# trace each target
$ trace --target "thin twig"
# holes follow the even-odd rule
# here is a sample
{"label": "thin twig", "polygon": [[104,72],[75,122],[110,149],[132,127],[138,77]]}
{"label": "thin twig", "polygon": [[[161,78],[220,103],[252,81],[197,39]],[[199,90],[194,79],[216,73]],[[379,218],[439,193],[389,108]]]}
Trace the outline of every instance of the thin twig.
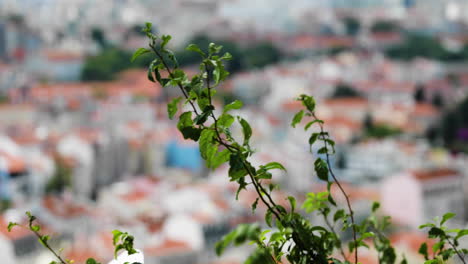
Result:
{"label": "thin twig", "polygon": [[[338,237],[338,235],[335,230],[333,225],[331,224],[326,215],[322,213],[322,215],[324,219],[326,224],[333,233]],[[340,253],[343,257],[345,261],[348,261],[348,259],[345,253],[341,243],[340,244],[340,248],[339,246]]]}
{"label": "thin twig", "polygon": [[[327,148],[326,155],[326,160],[330,174],[342,193],[345,198],[350,216],[352,227],[354,244],[355,243],[357,242],[357,233],[355,225],[354,215],[348,194],[347,194],[332,170],[332,168],[328,151],[327,143],[323,126],[323,124],[319,122],[318,121],[320,129],[321,133],[320,133],[322,140],[324,143],[326,150]],[[357,264],[358,262],[358,248],[356,244],[355,246],[355,263]],[[314,112],[311,112],[312,116],[317,120],[319,120],[316,116]]]}
{"label": "thin twig", "polygon": [[29,226],[29,228],[42,243],[60,262],[60,263],[65,264],[67,264],[67,262],[62,259],[58,253],[56,253],[42,237],[38,232],[33,230],[32,227],[32,221],[30,221]]}
{"label": "thin twig", "polygon": [[447,242],[449,243],[452,248],[456,253],[460,259],[464,264],[466,264],[464,257],[464,255],[463,255],[459,252],[457,248],[449,238],[446,238]]}

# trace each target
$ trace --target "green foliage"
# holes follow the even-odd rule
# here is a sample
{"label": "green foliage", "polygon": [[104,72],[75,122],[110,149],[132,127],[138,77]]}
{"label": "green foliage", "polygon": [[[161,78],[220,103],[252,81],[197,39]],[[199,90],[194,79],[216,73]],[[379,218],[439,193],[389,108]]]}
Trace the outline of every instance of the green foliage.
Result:
{"label": "green foliage", "polygon": [[67,164],[66,164],[64,159],[62,158],[56,158],[55,160],[55,164],[56,166],[54,174],[50,180],[47,184],[45,189],[46,193],[56,193],[61,192],[67,187],[71,186],[72,168]]}
{"label": "green foliage", "polygon": [[370,29],[372,33],[383,33],[396,32],[400,30],[400,26],[397,22],[388,20],[378,20],[372,25]]}
{"label": "green foliage", "polygon": [[343,19],[344,27],[345,25],[346,34],[350,36],[354,36],[358,34],[361,28],[361,24],[359,20],[355,17],[349,16]]}
{"label": "green foliage", "polygon": [[338,98],[357,97],[361,97],[362,95],[353,87],[349,85],[344,83],[339,83],[335,88],[335,90],[331,97],[334,98]]}
{"label": "green foliage", "polygon": [[468,115],[465,114],[468,113],[468,98],[465,98],[458,103],[450,107],[450,109],[443,114],[440,122],[435,127],[431,128],[430,133],[428,133],[428,137],[432,138],[436,143],[441,139],[445,147],[453,151],[460,152],[468,153],[468,139],[465,132],[468,127]]}
{"label": "green foliage", "polygon": [[113,244],[115,248],[114,251],[114,257],[117,258],[117,255],[119,251],[123,250],[127,251],[128,255],[132,255],[138,252],[134,249],[133,243],[134,241],[134,237],[130,235],[126,232],[123,232],[118,230],[114,230],[113,232],[112,230],[113,238]]}
{"label": "green foliage", "polygon": [[98,44],[101,48],[105,48],[107,45],[108,44],[106,39],[104,31],[100,28],[92,28],[91,31],[91,39]]}
{"label": "green foliage", "polygon": [[364,131],[364,136],[370,138],[376,138],[380,139],[388,137],[390,137],[401,134],[401,130],[398,128],[396,128],[386,124],[373,124],[372,126]]}
{"label": "green foliage", "polygon": [[414,100],[418,103],[422,103],[426,101],[425,88],[423,85],[418,85],[414,93]]}
{"label": "green foliage", "polygon": [[[251,207],[255,211],[259,202],[266,207],[265,224],[272,229],[262,230],[258,224],[241,224],[217,243],[215,249],[217,255],[221,255],[230,245],[238,245],[249,243],[255,247],[252,253],[244,262],[249,264],[282,263],[285,259],[292,264],[327,263],[342,264],[359,263],[359,248],[364,247],[369,248],[371,242],[378,255],[380,264],[395,264],[397,255],[385,233],[390,224],[390,217],[379,217],[376,213],[379,207],[378,202],[372,205],[370,216],[359,223],[354,220],[354,213],[348,196],[332,170],[329,156],[335,154],[335,143],[324,129],[323,122],[315,116],[315,102],[314,97],[302,94],[297,98],[305,108],[296,113],[291,124],[294,127],[302,123],[304,117],[311,121],[304,125],[304,130],[308,131],[312,126],[316,126],[320,132],[312,132],[309,139],[309,147],[313,156],[322,155],[315,158],[314,166],[318,179],[327,184],[327,190],[319,193],[309,193],[300,209],[296,209],[296,199],[292,196],[287,197],[290,207],[286,208],[274,201],[272,193],[280,187],[272,181],[272,170],[287,171],[281,163],[271,162],[256,167],[249,160],[253,154],[250,141],[253,131],[248,121],[240,116],[233,115],[231,111],[242,107],[241,101],[235,101],[227,105],[222,111],[220,116],[215,115],[212,99],[219,84],[229,75],[224,63],[232,58],[229,53],[221,53],[222,47],[213,43],[208,43],[208,49],[202,50],[196,45],[190,45],[187,49],[200,56],[199,73],[190,78],[179,68],[179,63],[172,51],[167,48],[170,36],[158,36],[152,33],[152,25],[148,22],[143,31],[149,39],[149,49],[142,49],[136,51],[132,59],[142,56],[149,50],[154,57],[148,68],[148,77],[150,81],[157,82],[167,89],[178,89],[183,97],[174,99],[168,106],[168,114],[171,119],[176,116],[179,103],[189,105],[191,109],[179,115],[178,128],[184,137],[199,143],[200,153],[209,168],[215,168],[224,163],[229,163],[229,179],[238,184],[237,195],[249,186],[256,192],[257,196]],[[429,228],[429,237],[438,238],[439,242],[432,249],[438,254],[425,263],[438,263],[457,255],[464,263],[463,256],[468,250],[458,248],[458,239],[468,234],[467,230],[449,230],[442,225],[455,215],[448,212],[437,224],[428,224],[421,226]],[[134,237],[125,232],[113,230],[113,241],[116,256],[121,249],[131,254],[137,253],[133,246]],[[61,264],[68,264],[48,244],[49,236],[39,234],[40,226],[33,224],[35,217],[28,212],[29,222],[29,229],[38,236],[40,242],[55,255]],[[341,208],[335,201],[331,191],[334,184],[344,197],[346,202],[345,208]],[[242,142],[238,142],[230,130],[231,126],[237,120],[242,129]],[[323,217],[327,226],[315,225],[309,218],[314,214]],[[340,234],[352,231],[352,239],[343,241]],[[427,245],[422,244],[420,252],[427,257]],[[167,71],[168,77],[163,79],[160,73],[161,69]],[[346,254],[343,246],[346,242],[351,256]],[[319,149],[314,153],[312,146],[320,143]],[[87,264],[98,263],[93,259],[88,259]],[[12,223],[8,227],[10,231],[16,224]],[[407,263],[404,259],[401,264]],[[450,244],[450,248],[444,246]]]}
{"label": "green foliage", "polygon": [[434,37],[425,35],[417,34],[408,34],[405,39],[403,43],[394,46],[387,49],[385,53],[389,58],[400,60],[410,60],[418,57],[422,57],[446,62],[457,62],[464,61],[468,60],[468,45],[463,46],[461,50],[455,51],[447,50],[442,44],[439,40]]}
{"label": "green foliage", "polygon": [[444,224],[449,220],[457,216],[453,213],[447,213],[442,216],[442,220],[437,218],[431,223],[422,224],[419,228],[422,229],[428,229],[428,237],[437,240],[432,247],[433,254],[431,259],[428,253],[428,246],[425,242],[419,249],[419,253],[424,256],[425,260],[425,264],[440,263],[444,263],[455,255],[459,257],[462,262],[465,263],[464,259],[466,254],[468,253],[468,250],[463,248],[463,249],[458,248],[459,244],[459,239],[467,235],[468,235],[468,229],[448,229]]}
{"label": "green foliage", "polygon": [[[223,47],[223,50],[230,54],[231,59],[226,63],[226,70],[233,73],[255,68],[261,68],[277,62],[283,58],[279,50],[269,42],[262,42],[249,47],[250,48],[244,48],[233,42],[226,40],[216,40],[216,43]],[[201,56],[205,56],[208,52],[207,48],[213,40],[209,37],[205,35],[197,35],[189,41],[189,44],[185,50],[177,50],[175,53],[181,66],[194,65],[198,63]],[[193,52],[191,53],[184,52],[187,50]]]}

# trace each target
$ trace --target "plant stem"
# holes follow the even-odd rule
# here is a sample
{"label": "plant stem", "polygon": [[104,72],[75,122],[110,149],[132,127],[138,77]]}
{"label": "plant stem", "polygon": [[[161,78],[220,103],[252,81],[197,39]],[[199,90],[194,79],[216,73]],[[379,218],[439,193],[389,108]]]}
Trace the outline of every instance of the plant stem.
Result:
{"label": "plant stem", "polygon": [[[328,150],[327,143],[324,131],[323,124],[319,122],[318,121],[319,124],[322,140],[324,143],[326,150],[327,148],[326,155],[326,160],[330,174],[342,193],[345,198],[347,205],[351,221],[352,228],[353,234],[353,240],[356,245],[355,246],[355,263],[357,264],[358,262],[358,247],[356,243],[357,241],[357,233],[355,224],[354,215],[348,194],[347,194],[337,178],[334,173],[331,164]],[[314,119],[319,120],[316,116],[314,112],[311,113]]]}
{"label": "plant stem", "polygon": [[466,262],[464,258],[464,255],[463,255],[459,252],[457,248],[449,238],[447,236],[446,241],[449,243],[452,248],[456,253],[460,260],[465,264],[466,264]]}

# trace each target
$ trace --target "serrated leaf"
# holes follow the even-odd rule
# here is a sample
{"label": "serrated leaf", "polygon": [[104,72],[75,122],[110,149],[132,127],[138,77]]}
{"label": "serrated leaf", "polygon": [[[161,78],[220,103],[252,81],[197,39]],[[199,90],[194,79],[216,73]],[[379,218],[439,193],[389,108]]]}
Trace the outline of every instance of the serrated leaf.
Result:
{"label": "serrated leaf", "polygon": [[135,59],[144,54],[147,53],[151,52],[151,51],[145,48],[140,48],[136,50],[131,58],[131,62],[134,62]]}

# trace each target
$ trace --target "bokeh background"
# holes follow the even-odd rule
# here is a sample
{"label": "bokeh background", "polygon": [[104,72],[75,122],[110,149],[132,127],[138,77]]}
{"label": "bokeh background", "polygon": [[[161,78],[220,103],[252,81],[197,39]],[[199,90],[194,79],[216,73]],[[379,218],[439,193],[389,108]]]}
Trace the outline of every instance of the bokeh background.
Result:
{"label": "bokeh background", "polygon": [[[167,118],[166,103],[179,92],[169,87],[163,88],[147,80],[146,68],[152,59],[149,54],[130,63],[132,52],[148,43],[141,29],[147,21],[153,23],[153,33],[172,35],[171,47],[189,76],[198,70],[199,56],[183,49],[189,42],[206,48],[211,41],[220,44],[235,58],[226,65],[232,75],[219,88],[215,101],[217,108],[236,99],[243,100],[245,107],[236,113],[251,121],[254,131],[252,141],[257,152],[252,161],[257,165],[272,161],[283,162],[288,172],[275,174],[273,180],[283,187],[273,195],[281,203],[289,193],[304,198],[307,192],[319,192],[327,189],[316,177],[313,167],[314,155],[309,152],[308,133],[302,127],[290,128],[291,118],[302,107],[294,98],[303,93],[313,95],[317,102],[317,116],[325,121],[325,128],[337,143],[335,155],[331,157],[333,168],[350,195],[358,221],[369,215],[372,201],[382,203],[382,215],[391,215],[393,223],[389,236],[400,254],[405,254],[410,263],[423,263],[417,252],[426,235],[417,229],[419,225],[449,211],[458,214],[449,224],[454,227],[465,227],[467,222],[468,120],[468,0],[92,0],[0,0],[0,195],[1,201],[0,232],[0,256],[4,264],[48,263],[54,258],[36,240],[32,233],[20,228],[7,232],[8,221],[25,222],[24,211],[30,211],[38,217],[44,232],[53,235],[52,246],[63,249],[62,255],[81,264],[90,256],[107,264],[113,257],[111,229],[125,230],[136,236],[136,247],[143,251],[146,264],[203,264],[242,263],[251,250],[248,246],[230,249],[222,258],[216,257],[213,249],[216,241],[239,223],[262,221],[262,205],[252,214],[251,204],[256,198],[254,190],[248,189],[235,201],[236,185],[228,181],[226,165],[213,172],[205,168],[196,144],[183,140],[174,121]],[[373,251],[361,250],[362,264],[378,263]],[[314,224],[322,221],[311,214]],[[350,234],[344,233],[343,240],[350,239]]]}

